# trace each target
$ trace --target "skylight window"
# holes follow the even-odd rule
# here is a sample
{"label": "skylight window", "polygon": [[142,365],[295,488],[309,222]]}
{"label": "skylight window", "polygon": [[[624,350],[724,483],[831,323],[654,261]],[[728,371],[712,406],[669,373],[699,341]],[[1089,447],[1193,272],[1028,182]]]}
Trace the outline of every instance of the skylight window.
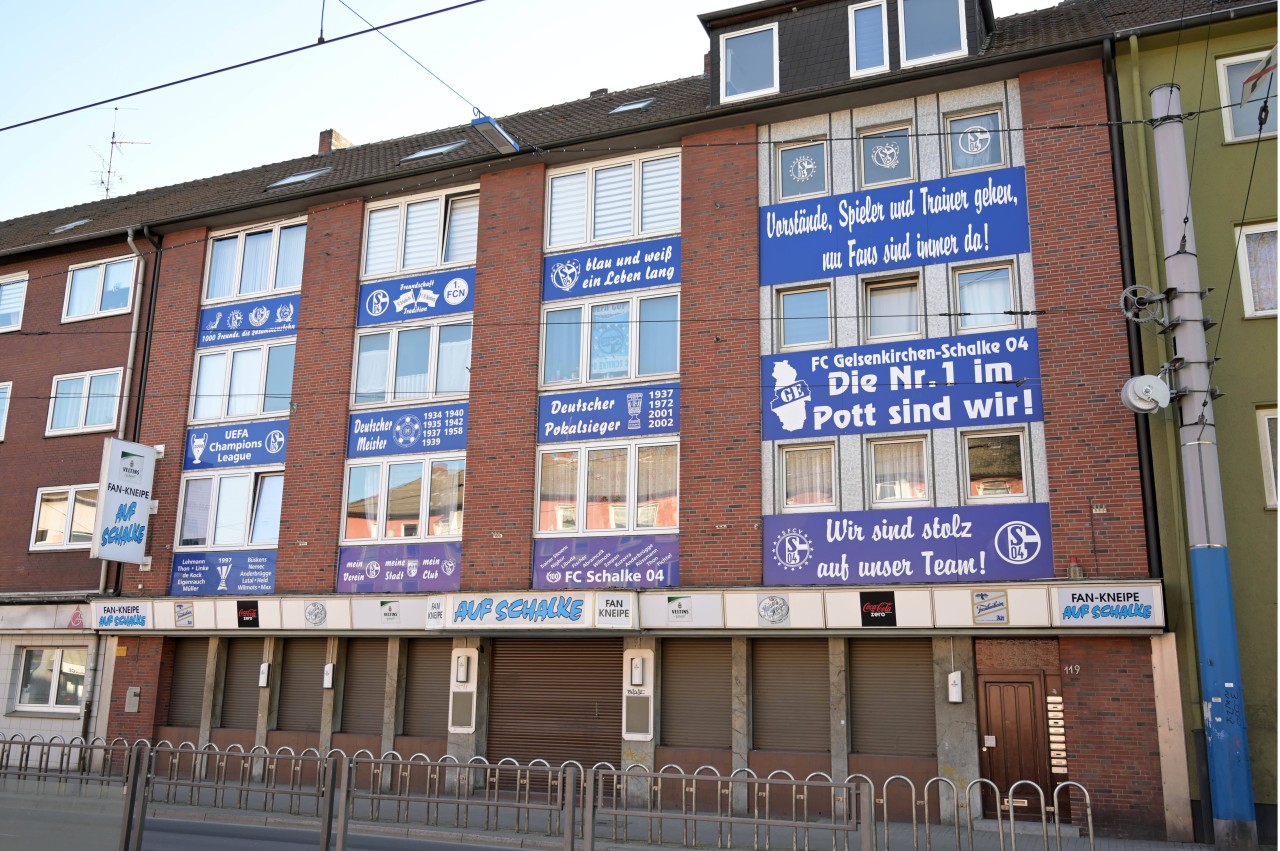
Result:
{"label": "skylight window", "polygon": [[632,111],[642,110],[647,108],[655,102],[655,98],[650,97],[643,99],[624,103],[611,110],[609,114],[614,114]]}
{"label": "skylight window", "polygon": [[328,173],[332,171],[332,167],[325,167],[294,174],[279,180],[269,185],[268,189],[307,181]]}
{"label": "skylight window", "polygon": [[50,235],[56,235],[79,227],[91,222],[93,219],[85,218],[86,219],[81,219],[59,226],[50,231]]}
{"label": "skylight window", "polygon": [[402,158],[401,162],[441,155],[455,151],[466,145],[466,140],[459,140],[431,147],[411,154]]}

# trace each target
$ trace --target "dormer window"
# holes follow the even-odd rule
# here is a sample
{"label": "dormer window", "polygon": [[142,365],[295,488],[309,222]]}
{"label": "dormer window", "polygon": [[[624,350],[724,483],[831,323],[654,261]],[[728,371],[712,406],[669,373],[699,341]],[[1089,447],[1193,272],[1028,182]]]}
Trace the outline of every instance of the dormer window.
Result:
{"label": "dormer window", "polygon": [[964,24],[963,0],[899,0],[899,22],[901,61],[903,67],[935,61],[963,54],[967,48]]}
{"label": "dormer window", "polygon": [[850,57],[850,77],[856,77],[887,70],[889,66],[889,57],[885,0],[875,1],[852,6],[848,9],[851,52]]}
{"label": "dormer window", "polygon": [[778,28],[776,23],[765,26],[721,36],[721,102],[727,102],[779,92],[778,56]]}

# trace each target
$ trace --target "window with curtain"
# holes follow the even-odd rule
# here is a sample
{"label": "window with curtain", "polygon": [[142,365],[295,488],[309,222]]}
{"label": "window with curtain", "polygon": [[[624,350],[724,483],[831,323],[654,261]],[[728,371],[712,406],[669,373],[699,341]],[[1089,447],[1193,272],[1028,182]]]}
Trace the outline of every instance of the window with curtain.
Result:
{"label": "window with curtain", "polygon": [[23,649],[16,705],[16,710],[78,711],[84,699],[84,683],[87,665],[87,649],[83,647],[41,647]]}
{"label": "window with curtain", "polygon": [[915,438],[871,441],[869,445],[871,465],[871,501],[873,505],[914,503],[919,504],[927,503],[930,497],[927,469],[926,438]]}
{"label": "window with curtain", "polygon": [[55,376],[53,381],[46,435],[64,434],[114,429],[115,425],[123,370],[118,368],[110,370]]}
{"label": "window with curtain", "polygon": [[637,295],[564,306],[557,302],[543,310],[542,385],[585,384],[672,375],[678,371],[679,345],[679,296],[665,289],[662,293]]}
{"label": "window with curtain", "polygon": [[12,382],[2,382],[0,385],[0,442],[4,439],[12,391]]}
{"label": "window with curtain", "polygon": [[978,269],[960,270],[955,273],[959,313],[959,326],[961,330],[994,328],[1015,325],[1014,318],[1011,314],[1013,302],[1012,271],[1009,265]]}
{"label": "window with curtain", "polygon": [[678,526],[678,476],[679,444],[672,442],[654,442],[547,448],[539,452],[537,531],[545,533],[611,532],[672,530]]}
{"label": "window with curtain", "polygon": [[1246,316],[1275,316],[1277,311],[1277,227],[1275,222],[1243,226],[1236,229],[1238,252],[1237,264],[1240,271]]}
{"label": "window with curtain", "polygon": [[177,548],[214,548],[275,547],[278,540],[284,476],[283,470],[276,468],[252,471],[236,470],[209,475],[184,477],[182,485]]}
{"label": "window with curtain", "polygon": [[[1244,92],[1243,85],[1254,69],[1267,55],[1264,51],[1217,60],[1217,70],[1223,115],[1225,140],[1229,142],[1245,142],[1274,136],[1277,131],[1276,99],[1277,95],[1277,78],[1274,70],[1258,82],[1257,87],[1250,93]],[[1266,119],[1260,129],[1259,124],[1260,111],[1265,103],[1267,110]]]}
{"label": "window with curtain", "polygon": [[375,278],[445,266],[467,266],[475,263],[479,216],[479,197],[472,189],[459,193],[404,199],[388,205],[371,207],[366,214],[362,277]]}
{"label": "window with curtain", "polygon": [[268,415],[277,416],[289,413],[291,403],[295,345],[291,340],[224,349],[202,350],[198,353],[195,374],[195,387],[192,399],[190,421],[197,422],[229,418],[248,418]]}
{"label": "window with curtain", "polygon": [[835,446],[828,444],[815,446],[804,445],[796,446],[784,446],[781,453],[783,472],[783,508],[788,509],[804,509],[818,507],[834,507],[836,503],[835,478]]}
{"label": "window with curtain", "polygon": [[391,402],[399,403],[465,394],[469,388],[472,329],[470,322],[385,328],[361,333],[357,336],[352,401],[354,406],[376,405]]}
{"label": "window with curtain", "polygon": [[62,321],[88,319],[128,312],[131,305],[132,288],[135,265],[135,258],[127,257],[74,268],[70,270]]}
{"label": "window with curtain", "polygon": [[97,484],[42,488],[37,490],[31,549],[55,549],[88,548],[91,543],[96,516]]}
{"label": "window with curtain", "polygon": [[869,339],[905,339],[919,337],[921,333],[921,320],[920,287],[917,279],[902,281],[869,283],[866,288],[867,335]]}
{"label": "window with curtain", "polygon": [[1005,162],[1004,139],[1001,124],[1001,113],[997,110],[946,118],[949,171],[953,173],[1003,166]]}
{"label": "window with curtain", "polygon": [[465,485],[465,455],[432,456],[397,456],[382,461],[352,462],[348,463],[344,498],[345,510],[342,537],[347,542],[392,542],[461,536],[463,528]]}
{"label": "window with curtain", "polygon": [[678,156],[665,155],[652,157],[610,162],[552,175],[548,179],[546,238],[548,249],[642,237],[677,231],[680,225],[680,160]]}
{"label": "window with curtain", "polygon": [[205,302],[217,301],[298,289],[302,283],[306,230],[306,223],[294,221],[215,237],[211,240],[204,293]]}
{"label": "window with curtain", "polygon": [[781,349],[808,347],[827,345],[832,342],[831,315],[831,287],[825,286],[780,291],[778,297],[779,329],[779,343]]}
{"label": "window with curtain", "polygon": [[0,333],[20,329],[23,312],[27,280],[24,276],[20,278],[5,280],[0,280]]}

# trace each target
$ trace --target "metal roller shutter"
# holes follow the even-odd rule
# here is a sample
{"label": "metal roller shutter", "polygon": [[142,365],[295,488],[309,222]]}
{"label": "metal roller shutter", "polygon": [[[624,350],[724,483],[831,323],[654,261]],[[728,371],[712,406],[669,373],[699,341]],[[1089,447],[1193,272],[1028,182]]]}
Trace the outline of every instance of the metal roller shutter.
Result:
{"label": "metal roller shutter", "polygon": [[263,638],[236,638],[228,641],[223,688],[220,726],[224,728],[254,729],[256,725],[260,690],[258,684],[260,667],[263,661]]}
{"label": "metal roller shutter", "polygon": [[407,647],[402,733],[407,736],[447,738],[450,689],[450,667],[452,644],[451,639],[413,638],[406,641]]}
{"label": "metal roller shutter", "polygon": [[661,689],[660,724],[662,745],[675,747],[732,748],[732,659],[730,639],[710,638],[665,638],[661,644]]}
{"label": "metal roller shutter", "polygon": [[173,638],[175,645],[173,669],[170,684],[167,723],[174,726],[198,727],[201,720],[209,643],[209,638]]}
{"label": "metal roller shutter", "polygon": [[758,750],[801,752],[830,752],[830,688],[828,643],[826,639],[761,639],[752,640],[752,748]]}
{"label": "metal roller shutter", "polygon": [[318,732],[320,728],[321,708],[323,693],[323,671],[325,662],[327,640],[323,638],[289,638],[284,641],[281,670],[279,684],[280,688],[277,717],[277,729],[298,732]]}
{"label": "metal roller shutter", "polygon": [[380,638],[353,638],[348,640],[345,659],[341,727],[342,732],[372,734],[382,733],[388,645],[387,640]]}
{"label": "metal roller shutter", "polygon": [[935,701],[932,643],[928,638],[912,639],[858,638],[850,639],[850,702],[852,753],[905,756],[931,756],[936,754]]}
{"label": "metal roller shutter", "polygon": [[621,755],[622,705],[622,643],[620,639],[595,638],[494,638],[492,647],[487,758],[492,761],[511,756],[522,764],[540,757],[555,765],[574,759],[586,768],[603,761],[619,767]]}

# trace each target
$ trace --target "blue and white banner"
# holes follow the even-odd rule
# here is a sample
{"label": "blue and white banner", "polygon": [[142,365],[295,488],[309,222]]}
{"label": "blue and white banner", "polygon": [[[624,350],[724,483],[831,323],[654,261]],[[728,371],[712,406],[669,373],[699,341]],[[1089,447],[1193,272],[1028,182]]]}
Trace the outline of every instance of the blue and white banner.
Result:
{"label": "blue and white banner", "polygon": [[292,335],[297,334],[297,318],[301,296],[296,294],[216,305],[202,309],[199,318],[198,348],[226,345]]}
{"label": "blue and white banner", "polygon": [[447,405],[412,407],[350,414],[347,445],[347,458],[355,458],[465,450],[467,443],[469,403],[464,402]]}
{"label": "blue and white banner", "polygon": [[615,438],[627,438],[676,433],[680,430],[680,394],[678,382],[547,395],[539,397],[537,443],[548,443]]}
{"label": "blue and white banner", "polygon": [[289,428],[289,419],[250,422],[221,426],[195,427],[188,429],[183,464],[183,471],[220,468],[280,464],[285,461]]}
{"label": "blue and white banner", "polygon": [[543,300],[548,301],[591,296],[678,283],[681,279],[681,238],[677,236],[639,242],[609,246],[544,257]]}
{"label": "blue and white banner", "polygon": [[475,268],[467,268],[368,283],[361,286],[357,325],[362,327],[469,312],[474,310]]}
{"label": "blue and white banner", "polygon": [[541,590],[574,589],[674,587],[679,585],[679,536],[675,534],[594,537],[573,537],[538,539],[534,541],[533,588]]}
{"label": "blue and white banner", "polygon": [[249,550],[244,551],[176,553],[173,560],[169,596],[225,596],[274,593],[276,566],[276,550]]}
{"label": "blue and white banner", "polygon": [[340,547],[336,592],[341,593],[419,593],[457,591],[460,587],[460,565],[461,543],[454,541]]}
{"label": "blue and white banner", "polygon": [[1030,250],[1025,168],[1016,167],[767,206],[759,212],[760,282],[763,286],[1024,253]]}
{"label": "blue and white banner", "polygon": [[1037,331],[1030,329],[791,353],[761,358],[763,436],[764,440],[957,427],[978,424],[1017,423],[1043,420]]}
{"label": "blue and white banner", "polygon": [[996,582],[1048,579],[1054,577],[1048,503],[989,505],[851,512],[823,512],[764,516],[764,585],[875,585]]}

